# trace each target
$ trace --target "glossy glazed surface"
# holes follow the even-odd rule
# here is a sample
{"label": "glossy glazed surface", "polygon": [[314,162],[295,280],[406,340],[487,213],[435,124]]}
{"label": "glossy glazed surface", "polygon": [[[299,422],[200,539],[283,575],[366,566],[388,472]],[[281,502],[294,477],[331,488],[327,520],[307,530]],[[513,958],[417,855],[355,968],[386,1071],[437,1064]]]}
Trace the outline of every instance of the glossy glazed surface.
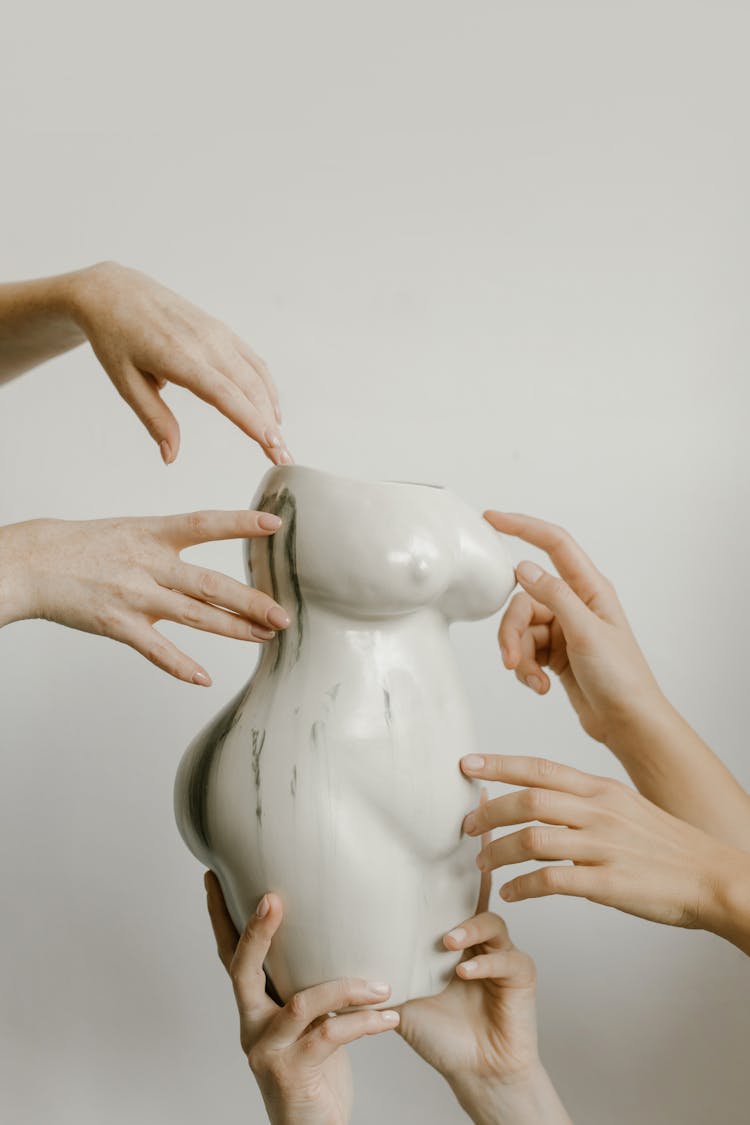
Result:
{"label": "glossy glazed surface", "polygon": [[272,539],[248,542],[248,572],[253,584],[273,595],[291,614],[291,627],[265,646],[250,682],[193,741],[182,760],[176,781],[175,806],[179,828],[190,850],[219,875],[234,922],[241,929],[263,893],[272,889],[284,898],[285,918],[266,968],[280,996],[343,974],[390,982],[392,1004],[442,989],[458,957],[442,948],[441,935],[473,911],[477,893],[476,842],[461,837],[461,819],[478,797],[458,768],[459,757],[475,748],[473,727],[447,631],[451,621],[483,618],[498,610],[514,586],[513,568],[499,536],[457,497],[443,489],[413,484],[359,482],[292,465],[267,472],[251,506],[280,514],[284,524]]}

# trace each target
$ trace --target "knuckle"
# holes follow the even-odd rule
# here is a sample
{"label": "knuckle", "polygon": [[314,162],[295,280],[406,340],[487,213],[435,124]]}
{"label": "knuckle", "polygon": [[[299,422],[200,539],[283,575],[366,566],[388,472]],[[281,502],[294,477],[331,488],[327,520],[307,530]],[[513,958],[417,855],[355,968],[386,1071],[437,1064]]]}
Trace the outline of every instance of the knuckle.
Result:
{"label": "knuckle", "polygon": [[329,1018],[322,1023],[319,1028],[319,1036],[323,1041],[332,1042],[335,1040],[335,1021]]}
{"label": "knuckle", "polygon": [[555,776],[557,769],[556,764],[550,760],[542,758],[533,759],[533,772],[542,780],[549,780]]}
{"label": "knuckle", "polygon": [[566,886],[568,879],[567,873],[568,869],[564,867],[554,866],[543,868],[539,873],[539,878],[543,889],[550,891],[557,891]]}
{"label": "knuckle", "polygon": [[548,550],[554,550],[566,545],[572,541],[569,532],[564,528],[557,524],[551,524],[549,527],[550,540]]}
{"label": "knuckle", "polygon": [[307,1009],[307,1001],[303,992],[296,992],[289,1001],[289,1009],[294,1018],[302,1020],[306,1017]]}
{"label": "knuckle", "polygon": [[521,799],[522,811],[528,814],[531,818],[536,819],[536,814],[542,812],[548,803],[548,793],[544,790],[531,788],[525,790]]}
{"label": "knuckle", "polygon": [[144,414],[143,420],[144,424],[149,432],[157,436],[159,436],[163,430],[163,419],[160,415],[153,413]]}
{"label": "knuckle", "polygon": [[621,806],[630,800],[633,795],[633,791],[626,785],[617,779],[604,777],[598,777],[595,782],[596,794],[609,800],[617,807]]}
{"label": "knuckle", "polygon": [[164,644],[157,642],[152,642],[147,645],[144,655],[151,663],[161,668],[167,667],[167,650]]}
{"label": "knuckle", "polygon": [[200,573],[198,581],[198,588],[201,596],[205,598],[210,599],[216,596],[218,591],[218,586],[216,576],[210,571],[205,570]]}
{"label": "knuckle", "polygon": [[185,624],[192,625],[198,623],[201,619],[201,613],[200,608],[194,600],[186,599],[182,606],[181,615],[182,620]]}
{"label": "knuckle", "polygon": [[124,623],[124,618],[122,613],[116,609],[111,607],[107,607],[98,611],[95,615],[95,620],[99,630],[102,635],[111,637],[117,634],[121,629]]}
{"label": "knuckle", "polygon": [[546,832],[542,829],[535,827],[529,827],[522,830],[519,834],[519,844],[523,853],[529,856],[533,856],[539,852],[543,847],[546,839]]}

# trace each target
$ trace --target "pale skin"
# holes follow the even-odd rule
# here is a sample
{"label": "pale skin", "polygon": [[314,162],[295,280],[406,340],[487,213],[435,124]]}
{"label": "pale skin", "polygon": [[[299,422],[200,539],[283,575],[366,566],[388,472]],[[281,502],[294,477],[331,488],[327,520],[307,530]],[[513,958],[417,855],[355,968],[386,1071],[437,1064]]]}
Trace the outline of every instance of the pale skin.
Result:
{"label": "pale skin", "polygon": [[[211,540],[268,536],[280,526],[279,518],[265,513],[205,511],[176,516],[75,521],[37,519],[0,528],[0,627],[13,621],[41,617],[125,643],[172,676],[189,683],[208,687],[212,680],[206,670],[154,627],[166,619],[227,637],[256,642],[269,640],[290,623],[287,613],[269,597],[225,575],[182,561],[180,551]],[[176,459],[180,443],[179,425],[160,393],[170,383],[185,388],[209,403],[258,443],[274,464],[289,463],[292,459],[281,435],[278,397],[265,363],[228,327],[142,273],[109,261],[75,272],[32,281],[0,285],[0,384],[88,340],[108,377],[156,443],[166,464]]]}
{"label": "pale skin", "polygon": [[232,329],[141,272],[113,262],[105,262],[54,277],[0,285],[0,384],[88,340],[108,377],[148,431],[167,465],[176,459],[181,441],[178,421],[160,393],[169,383],[184,388],[214,407],[262,447],[269,459],[278,464],[292,462],[280,429],[281,416],[277,393],[265,362]]}
{"label": "pale skin", "polygon": [[625,768],[639,791],[662,809],[736,847],[750,850],[750,798],[727,768],[663,695],[630,628],[614,588],[564,529],[529,516],[488,511],[485,516],[495,529],[546,551],[559,577],[526,560],[515,569],[522,591],[515,596],[502,618],[499,634],[503,663],[525,684],[541,696],[550,691],[549,669],[560,681],[586,733],[609,747]]}
{"label": "pale skin", "polygon": [[286,611],[268,596],[225,575],[181,560],[180,551],[207,541],[271,536],[282,523],[278,516],[250,511],[205,511],[165,517],[128,518],[87,521],[36,520],[0,528],[0,626],[16,620],[39,617],[125,643],[172,676],[189,683],[210,687],[211,679],[207,671],[154,627],[159,620],[169,620],[215,634],[253,642],[265,642],[290,623]]}
{"label": "pale skin", "polygon": [[559,577],[526,560],[515,570],[522,589],[504,613],[499,632],[503,663],[539,696],[550,691],[549,669],[559,679],[585,731],[615,752],[640,792],[614,780],[587,775],[544,759],[473,755],[462,760],[462,769],[470,776],[526,787],[471,812],[463,825],[469,834],[480,834],[492,828],[529,824],[483,848],[478,862],[487,870],[532,859],[572,862],[573,866],[547,866],[506,883],[500,891],[507,902],[553,894],[577,895],[658,922],[713,931],[750,954],[750,798],[719,759],[663,696],[630,628],[613,587],[565,530],[528,516],[487,511],[486,517],[497,530],[517,537],[547,552]]}
{"label": "pale skin", "polygon": [[[534,859],[549,864],[503,883],[499,894],[508,902],[559,894],[587,899],[656,922],[714,932],[750,955],[750,855],[669,814],[625,784],[609,778],[595,776],[543,759],[507,756],[469,755],[460,762],[465,775],[524,787],[482,804],[464,819],[464,832],[477,836],[497,827],[528,825],[497,838],[483,847],[476,862],[484,872]],[[565,859],[573,865],[556,865]]]}
{"label": "pale skin", "polygon": [[272,1125],[343,1125],[350,1120],[353,1101],[351,1070],[344,1046],[355,1039],[393,1029],[446,1079],[461,1105],[477,1125],[570,1125],[570,1121],[538,1057],[535,1007],[536,975],[532,958],[514,948],[502,919],[487,911],[489,876],[483,875],[476,914],[444,936],[445,948],[466,953],[452,981],[440,995],[403,1004],[398,1010],[362,1011],[329,1016],[347,1006],[382,1004],[389,994],[389,984],[341,979],[298,993],[281,1008],[267,996],[263,964],[282,918],[282,905],[277,895],[265,894],[240,938],[230,919],[216,875],[206,873],[208,907],[220,957],[231,978],[240,1015],[240,1041],[261,1090]]}

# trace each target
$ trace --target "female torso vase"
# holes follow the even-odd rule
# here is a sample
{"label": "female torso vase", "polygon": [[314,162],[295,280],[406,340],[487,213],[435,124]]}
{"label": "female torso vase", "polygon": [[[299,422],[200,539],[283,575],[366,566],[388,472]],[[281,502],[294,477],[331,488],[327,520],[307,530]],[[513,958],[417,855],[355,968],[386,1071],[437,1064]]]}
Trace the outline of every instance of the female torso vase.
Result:
{"label": "female torso vase", "polygon": [[451,493],[429,486],[395,483],[360,483],[294,465],[272,468],[262,482],[252,507],[278,514],[284,523],[271,539],[248,541],[248,566],[253,584],[278,600],[291,615],[291,626],[265,645],[252,679],[187,749],[178,772],[174,799],[178,826],[190,850],[219,877],[231,915],[240,931],[264,892],[275,891],[283,899],[284,919],[268,960],[267,971],[279,996],[343,975],[389,981],[392,1005],[442,989],[459,958],[442,947],[441,935],[473,912],[477,896],[476,841],[461,836],[462,817],[478,800],[477,788],[460,774],[458,758],[474,748],[472,720],[447,634],[450,621],[484,618],[499,609],[514,586],[513,569],[497,532]]}

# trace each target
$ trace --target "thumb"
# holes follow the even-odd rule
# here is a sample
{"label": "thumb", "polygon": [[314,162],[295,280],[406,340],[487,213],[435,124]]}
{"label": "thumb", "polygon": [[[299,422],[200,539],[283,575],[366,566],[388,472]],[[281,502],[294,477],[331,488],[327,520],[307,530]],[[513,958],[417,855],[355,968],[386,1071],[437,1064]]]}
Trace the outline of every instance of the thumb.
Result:
{"label": "thumb", "polygon": [[121,393],[159,447],[163,461],[168,465],[174,461],[178,453],[180,442],[180,432],[177,420],[170,409],[163,400],[155,383],[150,376],[145,376],[134,369],[131,376],[125,381],[121,389]]}
{"label": "thumb", "polygon": [[567,642],[574,642],[588,633],[591,620],[594,616],[587,606],[569,585],[561,578],[551,575],[536,563],[523,561],[516,567],[516,577],[522,587],[537,601],[552,611],[559,622]]}

